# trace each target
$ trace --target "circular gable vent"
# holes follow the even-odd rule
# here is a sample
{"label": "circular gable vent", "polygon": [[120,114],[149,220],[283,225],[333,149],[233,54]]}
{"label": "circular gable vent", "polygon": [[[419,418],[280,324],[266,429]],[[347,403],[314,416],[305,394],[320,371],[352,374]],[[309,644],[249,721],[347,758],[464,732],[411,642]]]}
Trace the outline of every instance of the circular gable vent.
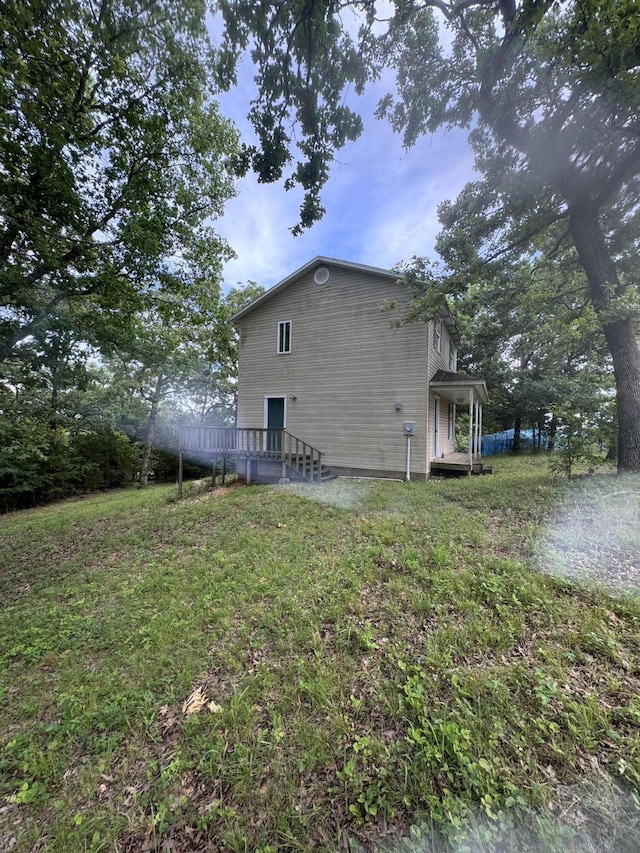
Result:
{"label": "circular gable vent", "polygon": [[314,282],[319,285],[326,284],[330,277],[330,271],[325,267],[319,267],[314,274]]}

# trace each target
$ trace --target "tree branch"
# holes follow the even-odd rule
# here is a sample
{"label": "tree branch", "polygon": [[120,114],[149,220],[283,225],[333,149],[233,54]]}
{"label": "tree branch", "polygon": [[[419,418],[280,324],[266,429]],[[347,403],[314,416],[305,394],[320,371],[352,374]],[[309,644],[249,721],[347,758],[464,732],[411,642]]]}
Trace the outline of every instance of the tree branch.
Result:
{"label": "tree branch", "polygon": [[626,156],[622,157],[614,167],[606,180],[605,184],[594,199],[593,202],[599,210],[617,192],[627,178],[637,173],[640,167],[640,143],[638,146],[630,151]]}

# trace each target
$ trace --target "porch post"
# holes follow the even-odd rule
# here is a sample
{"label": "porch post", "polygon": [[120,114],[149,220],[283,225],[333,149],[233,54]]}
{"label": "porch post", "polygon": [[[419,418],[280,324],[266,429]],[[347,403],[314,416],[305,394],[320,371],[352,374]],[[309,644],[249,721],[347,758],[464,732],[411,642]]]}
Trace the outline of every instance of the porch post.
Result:
{"label": "porch post", "polygon": [[479,459],[481,462],[482,454],[482,431],[483,427],[482,422],[483,410],[481,402],[479,405],[478,436],[478,453]]}
{"label": "porch post", "polygon": [[474,421],[475,412],[474,411],[474,401],[473,390],[469,389],[469,420],[468,443],[468,450],[470,470],[473,470],[473,443]]}
{"label": "porch post", "polygon": [[478,404],[479,403],[475,402],[474,409],[474,440],[473,444],[474,450],[473,457],[475,462],[477,454],[477,441],[478,419]]}
{"label": "porch post", "polygon": [[478,409],[479,403],[477,399],[476,400],[474,394],[474,437],[473,448],[474,452],[473,457],[473,461],[475,462],[477,455],[477,441],[478,419]]}

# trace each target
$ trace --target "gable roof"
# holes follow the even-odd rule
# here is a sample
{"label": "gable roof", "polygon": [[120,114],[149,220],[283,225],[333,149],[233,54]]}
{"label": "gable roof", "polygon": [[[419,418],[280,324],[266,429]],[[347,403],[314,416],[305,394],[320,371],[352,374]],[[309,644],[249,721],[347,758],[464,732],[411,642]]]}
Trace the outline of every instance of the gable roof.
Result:
{"label": "gable roof", "polygon": [[[385,269],[353,262],[341,260],[325,256],[316,256],[308,262],[272,287],[235,314],[230,318],[234,322],[240,320],[292,284],[309,271],[320,266],[327,265],[347,270],[364,273],[396,281],[400,280],[398,274]],[[448,330],[451,337],[456,344],[460,344],[460,334],[456,323],[447,306],[441,313],[441,318]]]}

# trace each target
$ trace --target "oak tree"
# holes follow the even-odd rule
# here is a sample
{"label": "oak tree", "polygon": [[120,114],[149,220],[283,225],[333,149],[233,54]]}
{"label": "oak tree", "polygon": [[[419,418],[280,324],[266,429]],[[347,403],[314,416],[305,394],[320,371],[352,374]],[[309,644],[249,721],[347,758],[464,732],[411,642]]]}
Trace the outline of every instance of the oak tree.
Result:
{"label": "oak tree", "polygon": [[[301,225],[322,214],[318,198],[336,147],[358,131],[358,120],[343,96],[349,85],[360,91],[367,80],[390,68],[396,72],[396,91],[381,101],[377,115],[387,117],[409,146],[421,135],[447,126],[473,128],[480,171],[487,152],[492,163],[503,160],[500,174],[493,183],[495,216],[508,207],[523,250],[541,232],[559,223],[577,256],[588,287],[588,295],[610,349],[616,381],[619,428],[619,471],[640,471],[640,350],[637,342],[639,307],[637,266],[640,171],[640,10],[638,0],[398,0],[383,4],[370,0],[282,0],[276,4],[221,0],[219,4],[226,26],[226,78],[236,48],[251,46],[259,87],[251,113],[262,149],[252,153],[257,165],[270,164],[262,178],[278,177],[295,150],[291,119],[297,118],[299,162],[288,181],[301,183],[306,193]],[[350,10],[360,15],[362,25],[354,41],[346,16]],[[468,216],[488,215],[469,206]],[[392,9],[385,21],[381,9]]]}
{"label": "oak tree", "polygon": [[121,320],[140,308],[139,292],[153,288],[158,276],[171,271],[173,260],[189,250],[194,241],[217,240],[206,220],[220,213],[226,199],[233,195],[237,140],[233,126],[220,116],[209,86],[216,55],[208,33],[204,0],[157,0],[153,3],[130,0],[19,0],[0,3],[0,361],[20,353],[20,345],[46,330],[61,306],[75,313],[78,338],[100,332],[103,338],[117,337]]}

